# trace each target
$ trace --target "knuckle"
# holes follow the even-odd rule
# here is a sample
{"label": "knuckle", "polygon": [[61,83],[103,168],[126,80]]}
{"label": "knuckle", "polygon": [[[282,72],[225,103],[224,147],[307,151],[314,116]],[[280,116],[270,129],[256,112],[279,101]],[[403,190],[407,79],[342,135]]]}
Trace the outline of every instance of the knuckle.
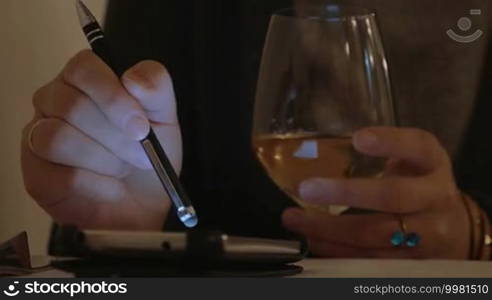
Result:
{"label": "knuckle", "polygon": [[414,129],[414,135],[417,146],[418,144],[420,157],[427,157],[429,162],[430,162],[432,167],[441,162],[447,157],[447,154],[438,138],[433,134],[425,130],[419,129]]}
{"label": "knuckle", "polygon": [[414,133],[416,137],[416,140],[420,142],[418,143],[421,144],[426,151],[435,151],[435,149],[437,149],[441,147],[439,141],[435,135],[425,130],[421,129],[415,129]]}
{"label": "knuckle", "polygon": [[63,119],[67,121],[76,121],[79,116],[84,110],[90,100],[86,95],[72,91],[60,92],[58,93],[55,92],[53,101],[54,103],[53,112],[55,116]]}
{"label": "knuckle", "polygon": [[63,82],[54,82],[47,85],[37,91],[33,97],[33,105],[42,115],[49,118],[50,117],[58,118],[66,121],[70,123],[73,123],[84,117],[82,113],[87,105],[91,100],[89,97],[64,84]]}
{"label": "knuckle", "polygon": [[40,109],[42,104],[46,101],[46,98],[47,92],[51,87],[51,83],[50,83],[41,87],[35,91],[32,97],[32,104],[35,109]]}
{"label": "knuckle", "polygon": [[166,67],[162,64],[156,61],[150,60],[145,60],[136,65],[125,74],[125,78],[130,78],[136,80],[142,86],[146,89],[151,91],[155,91],[160,89],[164,86],[169,86],[171,83],[171,77]]}
{"label": "knuckle", "polygon": [[116,88],[114,88],[109,91],[108,90],[108,95],[107,100],[100,104],[103,110],[108,116],[113,117],[117,117],[119,118],[121,114],[121,110],[123,105],[128,104],[124,101],[128,101],[128,97],[125,93],[125,92],[120,89]]}
{"label": "knuckle", "polygon": [[[63,122],[58,120],[52,119],[47,119],[38,125],[36,129],[37,134],[36,135],[33,134],[33,146],[37,153],[48,159],[56,156],[60,153],[66,151],[67,143],[63,143],[66,139],[67,133],[67,126],[64,126]],[[38,134],[39,138],[35,138]]]}
{"label": "knuckle", "polygon": [[70,59],[65,68],[63,72],[63,76],[66,81],[71,82],[75,82],[73,83],[79,82],[88,76],[89,76],[87,66],[93,62],[94,58],[94,53],[89,50],[83,50],[78,53],[71,59]]}
{"label": "knuckle", "polygon": [[114,176],[118,179],[122,179],[126,177],[130,174],[131,170],[131,166],[129,164],[122,162],[116,167],[116,170]]}

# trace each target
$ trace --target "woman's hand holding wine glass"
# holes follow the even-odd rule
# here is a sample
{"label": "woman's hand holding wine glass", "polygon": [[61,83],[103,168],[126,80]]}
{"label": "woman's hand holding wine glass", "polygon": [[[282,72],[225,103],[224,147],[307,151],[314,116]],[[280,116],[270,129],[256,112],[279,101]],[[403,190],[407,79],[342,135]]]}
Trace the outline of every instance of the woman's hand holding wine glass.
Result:
{"label": "woman's hand holding wine glass", "polygon": [[288,209],[283,216],[284,226],[307,238],[312,254],[325,257],[444,258],[468,258],[470,254],[471,227],[465,203],[455,184],[450,160],[447,153],[432,134],[418,129],[398,128],[391,90],[388,64],[374,13],[335,6],[323,6],[282,11],[272,18],[264,52],[257,93],[253,134],[254,149],[265,170],[276,184],[303,208]]}
{"label": "woman's hand holding wine glass", "polygon": [[[419,129],[379,127],[362,130],[354,135],[353,144],[356,150],[368,155],[388,158],[384,178],[346,179],[331,179],[315,178],[304,181],[300,186],[300,196],[304,202],[315,205],[341,205],[373,211],[376,213],[333,216],[321,211],[311,210],[307,211],[297,208],[287,210],[283,216],[284,225],[291,230],[304,236],[308,239],[312,254],[325,257],[431,258],[466,259],[469,254],[470,229],[466,210],[459,191],[455,185],[450,161],[446,152],[440,145],[435,137],[428,133]],[[395,214],[401,216],[410,230],[419,233],[422,239],[419,248],[395,247],[389,242],[392,235],[399,226],[399,222]]]}

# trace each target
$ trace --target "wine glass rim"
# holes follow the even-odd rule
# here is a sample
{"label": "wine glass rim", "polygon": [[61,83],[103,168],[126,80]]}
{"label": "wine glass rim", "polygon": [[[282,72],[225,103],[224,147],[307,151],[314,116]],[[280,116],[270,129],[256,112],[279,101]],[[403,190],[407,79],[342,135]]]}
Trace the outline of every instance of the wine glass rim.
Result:
{"label": "wine glass rim", "polygon": [[[275,12],[274,16],[297,18],[320,21],[333,22],[339,22],[354,19],[364,19],[376,16],[376,11],[371,9],[354,6],[334,5],[321,6],[317,5],[310,5],[302,10],[297,9],[294,7],[285,8]],[[325,15],[320,14],[325,11]]]}

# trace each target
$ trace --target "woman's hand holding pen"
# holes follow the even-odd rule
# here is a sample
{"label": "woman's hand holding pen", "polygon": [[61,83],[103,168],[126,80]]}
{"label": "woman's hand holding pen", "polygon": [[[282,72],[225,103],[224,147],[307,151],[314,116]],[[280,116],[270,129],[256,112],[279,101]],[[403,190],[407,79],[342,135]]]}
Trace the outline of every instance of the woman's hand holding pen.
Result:
{"label": "woman's hand holding pen", "polygon": [[22,165],[25,184],[29,193],[55,220],[61,223],[76,225],[82,228],[160,230],[169,210],[170,203],[139,141],[147,136],[151,123],[177,172],[181,169],[182,147],[172,80],[164,66],[156,62],[148,61],[141,62],[126,72],[120,80],[103,61],[91,51],[85,50],[76,55],[53,81],[37,91],[33,98],[35,113],[33,120],[24,128],[22,147]]}

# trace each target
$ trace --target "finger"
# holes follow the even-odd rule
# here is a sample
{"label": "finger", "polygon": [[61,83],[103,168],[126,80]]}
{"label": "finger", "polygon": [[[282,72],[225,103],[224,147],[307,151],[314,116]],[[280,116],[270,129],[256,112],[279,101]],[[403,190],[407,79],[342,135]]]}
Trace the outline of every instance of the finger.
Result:
{"label": "finger", "polygon": [[[156,224],[163,221],[168,206],[164,201],[162,207],[153,206],[149,208],[141,205],[129,198],[129,194],[124,184],[114,178],[100,175],[89,171],[63,166],[46,161],[32,153],[28,145],[27,138],[32,122],[24,129],[21,152],[23,176],[26,189],[36,202],[44,209],[60,224],[74,225],[82,229],[133,229],[155,229],[162,228],[162,224]],[[161,217],[152,218],[156,215]]]}
{"label": "finger", "polygon": [[[75,195],[82,196],[93,199],[105,199],[110,202],[116,202],[123,196],[123,186],[119,181],[113,178],[96,174],[86,170],[78,169],[50,162],[33,153],[29,145],[29,138],[32,127],[38,120],[32,122],[24,128],[23,133],[21,154],[22,156],[22,166],[25,185],[30,195],[37,200],[42,207],[50,207]],[[104,184],[105,189],[97,189]]]}
{"label": "finger", "polygon": [[[332,216],[325,213],[313,211],[306,212],[297,208],[285,210],[282,218],[284,225],[291,231],[306,237],[310,241],[315,243],[310,243],[310,250],[315,250],[316,255],[342,257],[410,257],[414,258],[421,257],[429,257],[429,255],[437,255],[436,251],[441,245],[432,244],[432,241],[442,241],[439,231],[439,222],[425,216],[402,216],[408,230],[419,233],[422,238],[420,245],[414,248],[404,247],[394,247],[391,243],[392,234],[402,230],[399,220],[395,216],[379,214],[369,215],[354,215]],[[341,248],[345,251],[340,252]]]}
{"label": "finger", "polygon": [[89,97],[78,90],[60,80],[55,81],[38,90],[33,97],[33,104],[36,110],[45,118],[55,118],[63,120],[89,137],[103,146],[118,157],[136,167],[143,169],[149,169],[152,167],[139,142],[138,142],[124,134],[114,125],[108,120],[97,106]]}
{"label": "finger", "polygon": [[172,80],[170,75],[165,67],[160,63],[153,61],[143,61],[130,68],[122,77],[122,82],[128,91],[142,106],[151,120],[156,123],[172,125],[177,125],[178,121],[176,109],[176,104]]}
{"label": "finger", "polygon": [[310,253],[317,257],[342,258],[373,258],[396,259],[414,259],[425,258],[419,252],[419,250],[406,248],[384,249],[371,249],[348,246],[322,240],[308,240],[308,245]]}
{"label": "finger", "polygon": [[140,103],[153,123],[152,126],[156,134],[161,141],[169,158],[175,169],[179,174],[182,159],[180,147],[175,145],[181,145],[181,133],[179,128],[174,91],[171,77],[165,67],[160,63],[153,61],[142,61],[127,71],[122,78],[122,82],[132,96],[136,98]]}
{"label": "finger", "polygon": [[85,169],[99,174],[118,178],[122,178],[128,174],[131,170],[130,166],[118,158],[113,154],[78,130],[71,126],[67,123],[58,119],[41,119],[32,125],[28,139],[29,144],[33,153],[48,161],[70,167]]}
{"label": "finger", "polygon": [[351,215],[333,216],[326,213],[313,211],[307,212],[296,208],[286,210],[282,217],[284,225],[290,230],[312,239],[319,240],[341,245],[366,249],[390,249],[394,248],[390,241],[392,235],[398,230],[400,225],[398,220],[395,216],[386,214]]}
{"label": "finger", "polygon": [[420,129],[404,128],[374,127],[359,131],[354,136],[353,142],[356,149],[361,152],[371,156],[395,158],[410,162],[425,172],[431,171],[444,162],[447,155],[438,141],[433,135]]}
{"label": "finger", "polygon": [[119,79],[107,65],[90,50],[85,50],[76,55],[67,65],[62,73],[62,77],[65,82],[80,90],[85,94],[89,96],[112,123],[130,137],[136,140],[141,140],[146,137],[150,129],[150,125],[144,111],[141,106],[126,90],[122,85]]}
{"label": "finger", "polygon": [[339,205],[382,212],[404,214],[419,212],[424,210],[435,204],[435,199],[442,199],[441,191],[433,185],[431,181],[424,177],[414,178],[400,178],[392,177],[390,178],[368,179],[343,179],[339,180],[319,179],[313,179],[303,182],[300,186],[299,193],[304,202],[319,205]]}

